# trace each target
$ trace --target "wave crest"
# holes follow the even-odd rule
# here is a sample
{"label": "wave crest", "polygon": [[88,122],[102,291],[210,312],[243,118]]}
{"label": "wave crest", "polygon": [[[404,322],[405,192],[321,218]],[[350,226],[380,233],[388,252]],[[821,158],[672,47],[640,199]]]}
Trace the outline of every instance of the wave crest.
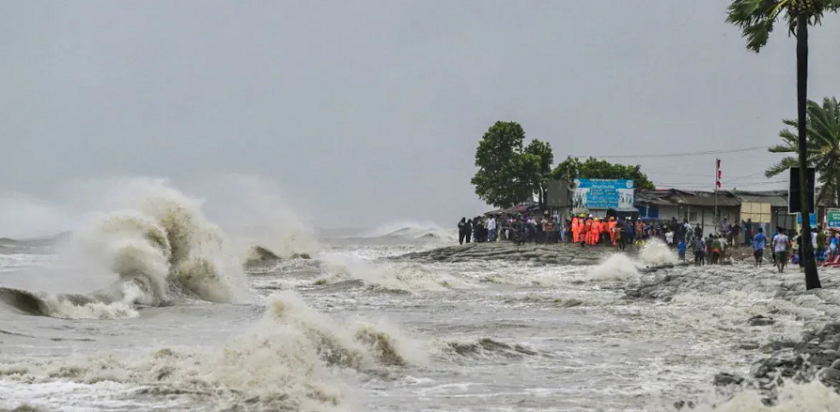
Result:
{"label": "wave crest", "polygon": [[128,317],[135,316],[134,305],[158,306],[185,299],[198,299],[215,302],[231,303],[248,301],[248,293],[242,265],[223,231],[204,217],[200,202],[185,195],[170,185],[167,180],[139,178],[119,182],[100,195],[105,211],[90,215],[82,229],[75,232],[69,242],[67,259],[81,262],[83,276],[114,274],[117,278],[111,286],[84,295],[7,292],[12,297],[3,300],[19,310],[30,314],[73,318]]}
{"label": "wave crest", "polygon": [[131,206],[94,219],[93,229],[82,232],[79,239],[88,257],[92,259],[104,259],[110,269],[122,278],[143,275],[151,281],[155,301],[164,302],[169,301],[168,293],[173,282],[200,299],[217,302],[234,302],[243,300],[244,280],[240,262],[231,251],[224,233],[215,225],[208,222],[201,211],[199,202],[189,198],[163,180],[136,179],[126,183],[121,192],[127,194],[127,198],[122,199]]}
{"label": "wave crest", "polygon": [[314,310],[292,292],[282,292],[269,297],[262,317],[245,333],[227,340],[221,348],[204,350],[162,348],[156,351],[136,356],[111,354],[55,360],[21,359],[0,366],[0,377],[27,385],[37,382],[49,382],[60,380],[91,384],[108,380],[135,386],[140,394],[155,396],[167,396],[173,394],[190,394],[189,402],[197,402],[196,409],[208,405],[221,410],[236,409],[244,403],[253,405],[254,410],[296,410],[317,411],[354,410],[346,399],[350,388],[340,379],[342,370],[349,369],[362,372],[377,368],[416,364],[419,356],[411,351],[413,343],[394,328],[382,325],[345,323]]}
{"label": "wave crest", "polygon": [[452,242],[457,241],[457,232],[453,229],[446,229],[435,223],[431,222],[397,222],[395,223],[385,224],[371,230],[364,232],[359,236],[362,238],[385,238],[409,240],[413,241],[424,240],[437,240],[445,242]]}

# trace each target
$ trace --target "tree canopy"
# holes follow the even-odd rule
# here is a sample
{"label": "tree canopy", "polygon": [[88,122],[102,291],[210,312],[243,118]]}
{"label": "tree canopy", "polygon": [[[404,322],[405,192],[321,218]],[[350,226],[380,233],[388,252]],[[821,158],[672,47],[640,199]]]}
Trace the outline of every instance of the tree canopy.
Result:
{"label": "tree canopy", "polygon": [[766,45],[778,19],[784,19],[790,34],[796,34],[797,25],[801,19],[805,19],[808,25],[819,24],[825,12],[837,12],[840,8],[840,0],[733,0],[728,9],[727,21],[741,28],[743,37],[747,38],[747,49],[757,52]]}
{"label": "tree canopy", "polygon": [[[766,45],[777,20],[784,19],[787,24],[789,34],[796,35],[797,89],[797,101],[798,121],[792,124],[797,125],[796,148],[798,166],[803,169],[808,166],[809,139],[807,87],[808,67],[808,26],[819,24],[825,12],[837,12],[840,8],[840,0],[733,0],[728,9],[727,22],[734,24],[742,30],[742,34],[747,40],[747,49],[757,52]],[[811,242],[804,242],[802,249],[803,265],[805,269],[806,289],[809,290],[821,287]],[[811,231],[807,219],[803,219],[801,234],[806,239],[810,237]],[[806,191],[802,190],[800,196],[801,209],[806,210],[808,202]],[[805,173],[801,173],[799,185],[805,186]]]}
{"label": "tree canopy", "polygon": [[535,139],[524,148],[525,131],[519,123],[497,121],[483,136],[476,151],[475,164],[479,169],[471,180],[480,199],[496,207],[510,207],[530,199],[534,193],[540,194],[540,199],[543,199],[547,180],[550,176],[553,154],[549,144]]}
{"label": "tree canopy", "polygon": [[582,162],[577,158],[571,156],[558,164],[552,174],[555,179],[571,180],[577,178],[602,179],[633,179],[636,188],[645,189],[655,189],[655,185],[650,180],[646,174],[642,172],[640,165],[625,165],[616,163],[612,163],[591,157]]}
{"label": "tree canopy", "polygon": [[[830,98],[826,97],[821,105],[813,101],[808,101],[806,122],[807,126],[807,148],[806,153],[808,167],[814,167],[819,174],[819,180],[821,184],[819,200],[840,205],[840,102],[834,97]],[[780,131],[779,136],[783,142],[768,149],[773,153],[789,153],[798,154],[798,138],[795,131],[797,124],[796,120],[785,119],[782,123],[793,128]],[[794,156],[787,156],[766,170],[764,175],[769,178],[784,172],[791,167],[798,167],[798,159]]]}
{"label": "tree canopy", "polygon": [[526,163],[531,167],[536,166],[536,170],[531,173],[531,179],[533,183],[533,191],[539,195],[539,200],[541,204],[545,202],[545,193],[549,179],[550,181],[554,159],[552,149],[549,143],[534,139],[529,144],[525,149]]}

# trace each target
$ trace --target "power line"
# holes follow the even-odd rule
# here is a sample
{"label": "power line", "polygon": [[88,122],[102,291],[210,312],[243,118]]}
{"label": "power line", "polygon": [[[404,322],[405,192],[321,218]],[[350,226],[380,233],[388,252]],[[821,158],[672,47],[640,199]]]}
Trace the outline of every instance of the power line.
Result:
{"label": "power line", "polygon": [[733,186],[753,186],[758,185],[773,184],[777,184],[788,183],[788,181],[781,180],[779,181],[772,181],[758,182],[752,183],[746,182],[748,183],[739,183]]}
{"label": "power line", "polygon": [[[655,182],[653,183],[658,187],[664,187],[668,186],[673,187],[678,189],[689,190],[697,190],[714,191],[714,186],[706,185],[696,185],[692,184],[676,185],[665,185]],[[747,189],[759,186],[779,184],[780,185],[788,182],[764,182],[760,183],[746,184],[741,184],[723,187],[722,190],[724,191],[738,189]]]}
{"label": "power line", "polygon": [[758,175],[762,175],[766,172],[761,171],[749,175],[743,176],[736,176],[731,179],[727,180],[725,180],[721,183],[731,183],[751,177],[753,177]]}
{"label": "power line", "polygon": [[[653,178],[652,182],[657,186],[692,187],[714,187],[714,182],[707,183],[705,182],[692,182],[659,181]],[[784,180],[780,180],[776,181],[754,181],[738,182],[734,184],[728,184],[727,187],[746,187],[762,185],[777,184],[783,184],[788,182]]]}
{"label": "power line", "polygon": [[[658,174],[667,175],[689,176],[698,177],[707,177],[711,175],[710,173],[682,173],[667,171],[655,171],[651,172],[647,169],[645,169],[644,172],[649,175],[654,175]],[[668,169],[674,169],[672,167]]]}
{"label": "power line", "polygon": [[[599,155],[597,156],[589,155],[590,157],[599,158],[648,158],[671,157],[699,156],[702,155],[713,155],[735,153],[767,149],[769,147],[763,146],[751,147],[736,149],[718,150],[698,151],[694,152],[670,153],[650,154],[622,155]],[[571,156],[574,157],[587,157],[585,156]]]}

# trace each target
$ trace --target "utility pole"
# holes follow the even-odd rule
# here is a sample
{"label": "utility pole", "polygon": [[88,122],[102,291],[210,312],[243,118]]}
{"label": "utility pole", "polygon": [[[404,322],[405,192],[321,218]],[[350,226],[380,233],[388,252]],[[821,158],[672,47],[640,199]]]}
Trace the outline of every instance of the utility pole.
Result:
{"label": "utility pole", "polygon": [[721,187],[721,172],[720,167],[721,163],[720,159],[716,159],[716,171],[715,173],[716,177],[716,181],[714,193],[715,204],[714,207],[714,223],[716,227],[716,231],[719,226],[719,220],[720,222],[718,211],[718,192]]}

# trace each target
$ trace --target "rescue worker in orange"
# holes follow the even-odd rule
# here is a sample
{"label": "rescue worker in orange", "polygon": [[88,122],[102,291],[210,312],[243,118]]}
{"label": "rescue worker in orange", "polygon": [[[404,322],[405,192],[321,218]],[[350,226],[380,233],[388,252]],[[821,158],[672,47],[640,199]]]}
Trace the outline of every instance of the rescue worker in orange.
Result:
{"label": "rescue worker in orange", "polygon": [[573,237],[573,241],[574,243],[578,243],[579,239],[580,229],[580,224],[579,220],[577,216],[574,216],[571,222],[571,228]]}
{"label": "rescue worker in orange", "polygon": [[598,218],[595,218],[592,224],[590,232],[589,241],[590,245],[594,246],[598,244],[598,240],[600,236],[601,230],[601,224]]}
{"label": "rescue worker in orange", "polygon": [[592,220],[591,215],[585,219],[582,230],[582,235],[580,240],[581,242],[582,247],[584,243],[589,243],[589,237],[592,229],[592,225],[593,221]]}
{"label": "rescue worker in orange", "polygon": [[617,223],[615,219],[615,217],[611,216],[608,223],[608,231],[610,239],[612,246],[616,246],[616,229]]}

